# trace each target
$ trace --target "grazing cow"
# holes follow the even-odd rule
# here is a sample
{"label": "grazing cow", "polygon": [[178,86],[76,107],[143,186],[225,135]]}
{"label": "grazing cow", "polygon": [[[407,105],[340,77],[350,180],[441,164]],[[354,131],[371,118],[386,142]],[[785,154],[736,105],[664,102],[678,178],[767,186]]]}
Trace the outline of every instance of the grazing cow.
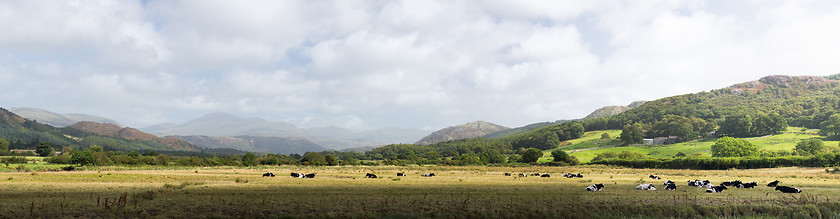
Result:
{"label": "grazing cow", "polygon": [[595,184],[591,185],[586,188],[586,191],[599,191],[603,190],[604,186],[602,183],[600,184]]}
{"label": "grazing cow", "polygon": [[727,189],[727,187],[723,185],[719,185],[721,186],[715,186],[711,187],[706,190],[707,193],[722,193],[722,191]]}
{"label": "grazing cow", "polygon": [[658,190],[652,185],[654,184],[641,184],[634,188],[637,190]]}
{"label": "grazing cow", "polygon": [[767,187],[776,187],[780,181],[776,180],[772,182],[767,185]]}
{"label": "grazing cow", "polygon": [[365,177],[368,178],[379,178],[374,174],[370,173],[366,173]]}
{"label": "grazing cow", "polygon": [[266,173],[261,176],[264,177],[275,177],[275,175],[273,173],[269,172]]}
{"label": "grazing cow", "polygon": [[550,174],[546,174],[548,173],[540,175],[540,177],[550,177]]}
{"label": "grazing cow", "polygon": [[432,177],[436,175],[433,173],[427,173],[421,176],[426,177]]}
{"label": "grazing cow", "polygon": [[303,179],[304,178],[315,178],[316,173],[315,175],[315,173],[310,173],[312,174],[308,174],[304,175]]}
{"label": "grazing cow", "polygon": [[801,193],[801,190],[797,188],[790,187],[784,186],[776,186],[775,190],[778,190],[782,192],[783,193]]}
{"label": "grazing cow", "polygon": [[748,188],[750,189],[755,188],[756,185],[757,187],[757,183],[755,182],[752,182],[748,183],[744,183],[737,186],[735,187],[738,188],[742,189],[744,188]]}
{"label": "grazing cow", "polygon": [[511,173],[506,173],[503,175],[507,176],[511,176]]}
{"label": "grazing cow", "polygon": [[297,173],[292,172],[290,175],[291,177],[296,178],[302,178],[303,176],[303,174]]}
{"label": "grazing cow", "polygon": [[397,176],[406,176],[405,173],[397,173]]}

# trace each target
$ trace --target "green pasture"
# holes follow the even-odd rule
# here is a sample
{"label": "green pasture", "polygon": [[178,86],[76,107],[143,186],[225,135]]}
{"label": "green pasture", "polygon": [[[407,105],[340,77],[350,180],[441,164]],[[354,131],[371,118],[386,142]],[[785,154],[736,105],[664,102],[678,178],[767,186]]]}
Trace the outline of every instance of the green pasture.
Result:
{"label": "green pasture", "polygon": [[[835,200],[840,194],[839,176],[817,168],[791,168],[709,171],[683,170],[635,169],[599,166],[557,167],[405,167],[388,166],[368,167],[333,167],[264,166],[251,168],[222,167],[162,170],[117,170],[107,167],[97,170],[63,172],[47,171],[0,173],[0,218],[65,218],[78,217],[133,218],[137,217],[190,218],[240,217],[245,218],[285,217],[328,218],[388,217],[393,218],[443,217],[449,218],[616,218],[757,217],[828,217],[840,214],[840,204]],[[761,186],[755,189],[731,189],[719,194],[704,193],[704,189],[685,186],[685,180],[707,179],[715,183],[732,180],[757,181]],[[632,188],[641,183],[661,184],[665,179],[679,183],[677,191],[639,191]],[[778,179],[783,185],[796,186],[804,191],[800,194],[782,194],[762,185]],[[549,173],[554,177],[507,177],[504,173],[536,173]],[[318,173],[315,179],[290,178],[288,172]],[[605,191],[588,193],[584,188],[594,183],[606,184]],[[562,178],[561,173],[583,173],[584,178]],[[267,170],[276,173],[278,177],[261,177]],[[365,173],[375,173],[380,177],[375,179],[364,178]],[[661,176],[662,180],[649,180],[649,174]],[[419,177],[428,172],[436,173],[436,177]],[[408,176],[396,178],[396,172],[405,172]]]}
{"label": "green pasture", "polygon": [[[589,138],[585,140],[575,139],[580,141],[564,146],[557,148],[568,152],[575,150],[600,147],[608,144],[619,145],[615,147],[595,149],[575,152],[569,154],[576,157],[582,162],[589,162],[596,156],[601,153],[609,151],[617,152],[626,151],[631,151],[641,153],[656,158],[670,158],[680,152],[690,155],[694,153],[700,153],[704,156],[710,156],[710,149],[718,138],[706,138],[680,143],[665,145],[642,145],[620,146],[621,142],[607,141],[596,138]],[[797,142],[804,139],[813,138],[817,138],[822,139],[827,147],[837,149],[840,141],[827,141],[824,136],[817,135],[817,130],[804,129],[799,127],[789,127],[787,131],[781,134],[763,137],[757,137],[743,138],[757,145],[759,149],[770,150],[793,150]],[[585,133],[590,136],[600,135],[601,131],[595,131]],[[620,135],[620,130],[608,130],[612,132],[617,132],[616,136]],[[543,158],[550,161],[550,157]],[[550,155],[549,151],[546,155]],[[611,137],[614,135],[610,133]]]}

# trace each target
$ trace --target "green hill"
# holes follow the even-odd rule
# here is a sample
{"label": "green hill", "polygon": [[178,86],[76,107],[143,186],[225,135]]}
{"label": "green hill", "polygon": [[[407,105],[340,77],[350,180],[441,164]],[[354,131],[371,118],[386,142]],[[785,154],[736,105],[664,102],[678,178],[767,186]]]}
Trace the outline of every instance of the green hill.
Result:
{"label": "green hill", "polygon": [[151,140],[131,140],[101,135],[68,127],[59,128],[39,123],[36,121],[23,118],[3,108],[0,108],[0,137],[10,142],[10,148],[17,149],[31,149],[40,143],[50,143],[56,150],[60,150],[64,147],[69,147],[77,149],[89,147],[93,145],[97,145],[102,147],[107,150],[132,151],[130,150],[139,151],[149,150],[156,151],[178,151],[171,146],[162,144]]}

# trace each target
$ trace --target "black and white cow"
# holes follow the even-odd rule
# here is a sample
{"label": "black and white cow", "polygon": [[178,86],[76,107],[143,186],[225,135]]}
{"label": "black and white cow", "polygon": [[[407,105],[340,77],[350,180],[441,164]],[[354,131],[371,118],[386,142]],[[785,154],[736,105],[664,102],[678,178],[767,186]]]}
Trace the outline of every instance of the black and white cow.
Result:
{"label": "black and white cow", "polygon": [[510,173],[506,173],[503,175],[508,176],[512,176],[512,174]]}
{"label": "black and white cow", "polygon": [[602,183],[600,184],[594,184],[587,187],[586,186],[586,191],[599,191],[603,190],[604,186]]}
{"label": "black and white cow", "polygon": [[776,180],[772,182],[771,182],[766,186],[768,187],[776,187],[780,181]]}
{"label": "black and white cow", "polygon": [[667,180],[663,183],[663,185],[674,184],[675,184],[673,181]]}
{"label": "black and white cow", "polygon": [[550,177],[550,174],[547,173],[545,174],[540,175],[540,177]]}
{"label": "black and white cow", "polygon": [[671,184],[666,184],[665,186],[665,190],[669,190],[673,191],[676,190],[676,184],[674,183],[669,183]]}
{"label": "black and white cow", "polygon": [[296,173],[292,172],[290,175],[291,177],[296,178],[303,178],[304,176],[304,174],[300,173]]}
{"label": "black and white cow", "polygon": [[583,175],[579,173],[574,176],[577,178],[583,178]]}
{"label": "black and white cow", "polygon": [[648,177],[655,180],[660,180],[661,178],[659,176],[651,175]]}
{"label": "black and white cow", "polygon": [[422,175],[424,177],[432,177],[436,175],[433,173],[427,173]]}
{"label": "black and white cow", "polygon": [[406,176],[405,173],[397,173],[397,176]]}
{"label": "black and white cow", "polygon": [[268,172],[264,174],[263,173],[262,177],[275,177],[275,174],[271,173],[273,172]]}
{"label": "black and white cow", "polygon": [[720,193],[724,192],[722,191],[727,189],[727,187],[723,185],[719,185],[721,186],[712,186],[712,187],[707,189],[706,192],[709,193]]}
{"label": "black and white cow", "polygon": [[538,173],[534,173],[530,174],[530,176],[539,176],[542,174]]}
{"label": "black and white cow", "polygon": [[312,173],[310,174],[306,174],[302,177],[305,178],[315,178],[316,173]]}
{"label": "black and white cow", "polygon": [[754,186],[757,186],[757,183],[755,182],[751,182],[749,183],[744,183],[737,186],[736,188],[745,189],[743,188],[747,188],[751,189],[756,187]]}
{"label": "black and white cow", "polygon": [[726,186],[740,187],[739,186],[743,183],[739,180],[734,180],[736,181],[730,181],[722,182],[721,185]]}
{"label": "black and white cow", "polygon": [[637,190],[658,190],[652,185],[654,184],[641,184],[634,188]]}
{"label": "black and white cow", "polygon": [[797,188],[785,186],[776,186],[775,190],[778,190],[782,192],[783,193],[801,193],[801,190]]}
{"label": "black and white cow", "polygon": [[368,178],[379,178],[374,174],[370,173],[366,173],[365,177]]}

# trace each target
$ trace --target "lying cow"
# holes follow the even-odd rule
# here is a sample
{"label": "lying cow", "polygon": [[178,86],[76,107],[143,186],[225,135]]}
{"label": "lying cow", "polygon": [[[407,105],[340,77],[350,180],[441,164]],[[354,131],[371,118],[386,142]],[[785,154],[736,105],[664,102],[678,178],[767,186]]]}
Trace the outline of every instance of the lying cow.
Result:
{"label": "lying cow", "polygon": [[599,191],[603,190],[604,186],[602,183],[600,184],[594,184],[587,187],[586,186],[586,191]]}
{"label": "lying cow", "polygon": [[296,178],[303,178],[305,175],[301,173],[296,173],[292,172],[290,175],[291,177]]}
{"label": "lying cow", "polygon": [[546,174],[548,173],[540,175],[540,177],[550,177],[550,174]]}
{"label": "lying cow", "polygon": [[511,176],[513,174],[509,173],[506,173],[503,175],[507,176]]}
{"label": "lying cow", "polygon": [[755,182],[752,182],[748,183],[744,183],[737,186],[736,187],[736,188],[745,189],[743,188],[747,188],[751,189],[756,187],[754,186],[757,186],[757,183]]}
{"label": "lying cow", "polygon": [[722,193],[724,189],[725,191],[727,188],[727,187],[723,185],[719,185],[721,186],[714,186],[706,190],[707,193]]}
{"label": "lying cow", "polygon": [[365,177],[368,178],[379,178],[374,174],[370,173],[366,173]]}
{"label": "lying cow", "polygon": [[436,175],[433,173],[427,173],[422,175],[424,177],[432,177]]}
{"label": "lying cow", "polygon": [[776,187],[779,183],[781,181],[776,180],[772,182],[771,182],[766,186],[768,187]]}
{"label": "lying cow", "polygon": [[525,174],[518,174],[519,177],[526,177],[529,175]]}
{"label": "lying cow", "polygon": [[312,174],[306,174],[301,178],[315,178],[316,173],[315,175],[315,173],[310,173]]}
{"label": "lying cow", "polygon": [[660,180],[661,178],[659,176],[651,175],[648,177],[655,180]]}
{"label": "lying cow", "polygon": [[542,174],[538,173],[534,173],[530,174],[530,176],[539,176]]}
{"label": "lying cow", "polygon": [[634,188],[637,190],[658,190],[652,185],[654,184],[641,184]]}
{"label": "lying cow", "polygon": [[778,190],[782,192],[783,193],[801,193],[801,190],[797,188],[784,186],[776,186],[775,190]]}
{"label": "lying cow", "polygon": [[665,180],[667,181],[662,184],[665,186],[665,190],[676,190],[676,185],[673,181],[667,180]]}
{"label": "lying cow", "polygon": [[406,176],[405,173],[397,173],[397,176],[404,176],[402,177]]}
{"label": "lying cow", "polygon": [[273,172],[268,172],[264,174],[263,173],[262,177],[275,177],[275,174],[271,173]]}
{"label": "lying cow", "polygon": [[736,181],[726,181],[721,183],[721,185],[728,186],[735,186],[743,183],[739,180],[734,180]]}

